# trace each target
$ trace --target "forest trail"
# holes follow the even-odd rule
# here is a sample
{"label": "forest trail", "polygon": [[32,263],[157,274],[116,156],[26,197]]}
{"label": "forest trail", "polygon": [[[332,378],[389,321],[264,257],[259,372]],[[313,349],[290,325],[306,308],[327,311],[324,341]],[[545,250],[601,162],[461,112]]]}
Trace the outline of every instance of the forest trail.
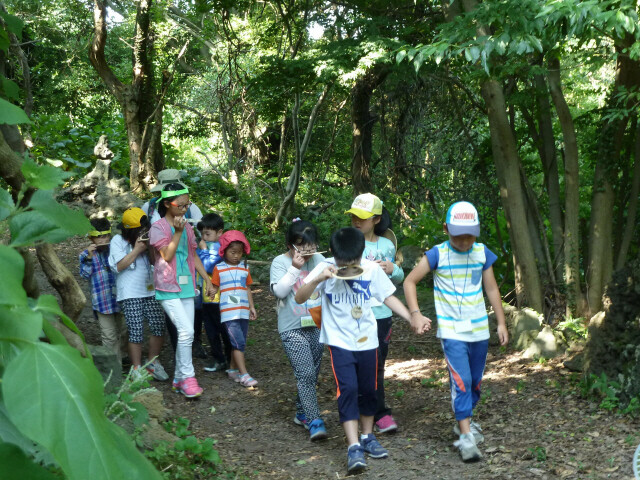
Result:
{"label": "forest trail", "polygon": [[[383,446],[389,449],[390,457],[382,460],[368,459],[369,469],[356,477],[395,479],[607,479],[632,479],[632,456],[640,437],[637,420],[604,412],[577,395],[576,379],[555,360],[542,363],[521,359],[521,353],[490,347],[483,387],[483,396],[475,417],[482,425],[486,440],[480,447],[485,457],[477,464],[463,464],[452,446],[454,418],[451,410],[447,376],[440,345],[433,332],[420,336],[413,335],[405,321],[394,322],[386,375],[387,400],[399,425],[398,433],[378,436]],[[204,360],[194,359],[198,379],[205,392],[200,399],[190,400],[171,392],[169,383],[152,382],[161,391],[173,416],[189,418],[194,434],[201,438],[212,437],[224,462],[237,472],[256,479],[338,479],[346,477],[346,448],[342,429],[338,421],[335,387],[326,350],[319,379],[318,398],[329,435],[327,440],[311,443],[306,431],[292,422],[295,411],[295,384],[291,368],[282,348],[277,329],[275,303],[266,285],[253,287],[259,319],[250,325],[246,356],[249,372],[260,382],[257,388],[247,389],[228,379],[225,374],[204,372]],[[72,239],[55,247],[64,263],[75,273],[77,267],[77,255],[84,245],[84,239]],[[88,306],[77,323],[90,343],[99,343],[99,331]],[[161,359],[169,373],[174,363],[170,347],[164,347]],[[51,293],[40,271],[38,275],[43,293]]]}

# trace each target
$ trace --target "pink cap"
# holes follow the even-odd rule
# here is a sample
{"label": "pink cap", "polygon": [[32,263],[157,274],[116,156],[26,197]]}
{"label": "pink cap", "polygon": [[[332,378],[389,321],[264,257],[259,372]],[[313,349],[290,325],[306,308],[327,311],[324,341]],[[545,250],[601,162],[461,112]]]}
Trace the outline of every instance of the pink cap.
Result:
{"label": "pink cap", "polygon": [[250,245],[248,241],[243,233],[237,230],[230,230],[223,233],[219,240],[220,246],[218,253],[221,256],[223,256],[225,250],[231,242],[237,241],[242,242],[244,246],[244,252],[247,256],[250,252]]}

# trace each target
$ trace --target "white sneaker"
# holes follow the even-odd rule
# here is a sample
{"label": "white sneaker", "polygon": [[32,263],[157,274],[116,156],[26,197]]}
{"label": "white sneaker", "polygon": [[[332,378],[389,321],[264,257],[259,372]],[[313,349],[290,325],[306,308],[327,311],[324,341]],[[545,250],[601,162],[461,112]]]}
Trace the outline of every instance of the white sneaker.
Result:
{"label": "white sneaker", "polygon": [[482,454],[477,447],[473,435],[471,434],[461,434],[459,440],[454,442],[454,446],[458,449],[462,459],[465,462],[472,462],[480,460],[482,458]]}
{"label": "white sneaker", "polygon": [[[484,436],[480,424],[472,420],[470,422],[470,430],[474,437],[476,445],[481,444],[484,440]],[[457,422],[453,428],[454,435],[460,436],[461,432]]]}
{"label": "white sneaker", "polygon": [[135,382],[139,382],[145,380],[147,376],[145,371],[141,368],[138,366],[132,366],[130,372],[130,376],[132,381]]}
{"label": "white sneaker", "polygon": [[165,381],[169,379],[168,375],[158,360],[156,360],[148,364],[146,367],[147,372],[155,379],[159,381]]}

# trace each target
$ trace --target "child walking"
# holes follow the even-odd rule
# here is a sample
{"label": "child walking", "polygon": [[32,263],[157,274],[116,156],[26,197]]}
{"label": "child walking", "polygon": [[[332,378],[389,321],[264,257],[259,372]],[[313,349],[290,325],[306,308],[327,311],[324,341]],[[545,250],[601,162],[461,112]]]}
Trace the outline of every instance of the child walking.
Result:
{"label": "child walking", "polygon": [[[226,330],[222,327],[220,314],[219,293],[213,298],[208,297],[203,291],[201,309],[196,308],[196,335],[198,330],[198,324],[204,324],[211,351],[212,358],[205,363],[204,370],[212,372],[228,370],[231,356],[231,345]],[[207,273],[212,274],[214,268],[222,259],[219,253],[220,246],[219,239],[223,233],[224,222],[221,216],[215,213],[210,213],[203,216],[202,220],[196,225],[201,234],[201,238],[197,252]],[[197,322],[200,316],[201,321]],[[224,344],[224,351],[221,345]]]}
{"label": "child walking", "polygon": [[211,280],[213,284],[213,296],[220,290],[220,305],[221,321],[228,334],[232,349],[232,354],[230,368],[227,372],[230,378],[246,387],[254,387],[258,382],[247,372],[244,353],[248,331],[248,320],[257,320],[257,313],[254,307],[253,299],[250,288],[252,281],[246,261],[241,265],[242,256],[250,253],[250,244],[242,232],[235,230],[231,230],[221,234],[219,253],[224,259],[214,267]]}
{"label": "child walking", "polygon": [[319,341],[320,331],[314,322],[309,309],[320,306],[321,300],[317,292],[302,305],[295,303],[295,295],[310,271],[323,261],[324,257],[316,252],[318,243],[316,226],[307,221],[296,219],[289,227],[285,237],[288,251],[273,260],[270,271],[270,284],[272,293],[278,298],[277,308],[278,314],[278,329],[284,350],[292,366],[297,383],[296,414],[293,422],[308,429],[311,440],[319,440],[327,437],[326,429],[319,410],[316,392],[316,386],[322,358],[323,348]]}
{"label": "child walking", "polygon": [[[388,212],[378,197],[370,193],[366,193],[356,197],[351,206],[345,213],[351,215],[351,226],[362,232],[365,238],[365,247],[362,258],[378,263],[396,287],[404,278],[404,273],[401,267],[395,264],[396,247],[392,241],[382,236],[385,232],[391,228],[391,220]],[[397,431],[397,424],[392,415],[392,411],[386,404],[385,399],[384,380],[385,364],[388,353],[392,330],[392,312],[390,308],[383,304],[371,307],[377,323],[377,332],[379,342],[377,368],[377,410],[374,416],[375,426],[379,433],[392,432]]]}
{"label": "child walking", "polygon": [[122,359],[120,344],[121,340],[122,316],[117,302],[116,289],[116,277],[109,267],[109,243],[111,239],[111,226],[109,220],[105,218],[97,218],[90,221],[93,228],[88,234],[91,245],[79,254],[79,274],[90,281],[92,306],[100,328],[102,345],[115,352],[120,363]]}
{"label": "child walking", "polygon": [[150,243],[157,251],[155,258],[154,280],[157,298],[177,330],[176,364],[173,385],[173,389],[188,398],[199,396],[203,391],[196,379],[192,359],[192,344],[194,336],[194,298],[196,294],[196,270],[204,279],[204,288],[212,296],[213,290],[210,280],[196,252],[197,245],[193,229],[183,216],[190,206],[188,189],[182,185],[170,183],[163,187],[158,212],[161,219],[152,224],[150,231]]}
{"label": "child walking", "polygon": [[483,288],[496,315],[498,336],[501,345],[508,344],[508,333],[499,290],[491,267],[497,258],[485,245],[475,242],[481,231],[477,210],[470,202],[457,202],[450,206],[443,228],[449,239],[427,251],[418,264],[407,277],[404,283],[405,296],[412,318],[426,318],[420,313],[415,286],[428,272],[433,271],[435,304],[438,324],[437,336],[441,341],[449,373],[452,404],[457,424],[453,431],[460,436],[454,444],[458,449],[463,461],[467,462],[479,460],[482,456],[477,446],[484,438],[479,424],[472,420],[473,411],[481,395],[480,387],[485,366],[490,334],[486,309],[483,296]]}
{"label": "child walking", "polygon": [[165,381],[169,378],[158,358],[163,345],[165,320],[162,308],[156,300],[151,269],[151,261],[148,252],[148,238],[149,220],[141,208],[129,208],[123,214],[120,227],[122,234],[114,236],[111,244],[109,262],[111,269],[117,273],[117,299],[124,313],[128,329],[128,349],[134,377],[139,377],[142,362],[143,320],[147,319],[150,331],[148,356],[151,361],[147,366],[147,370],[156,380]]}
{"label": "child walking", "polygon": [[[365,452],[372,458],[386,458],[389,452],[382,447],[373,433],[374,416],[377,410],[376,385],[377,372],[376,368],[378,343],[377,324],[371,308],[373,300],[385,304],[394,312],[410,322],[415,333],[422,333],[430,328],[430,320],[420,317],[411,320],[408,309],[393,294],[395,290],[394,285],[378,264],[362,258],[365,245],[364,234],[355,228],[347,227],[339,230],[331,236],[330,247],[333,257],[316,266],[305,279],[295,296],[296,303],[303,304],[317,290],[321,296],[322,308],[322,318],[320,341],[328,346],[337,387],[339,417],[347,438],[347,468],[350,473],[366,468]],[[348,266],[361,272],[359,276],[345,280],[335,276],[339,268]],[[358,439],[358,420],[361,427],[361,434]]]}

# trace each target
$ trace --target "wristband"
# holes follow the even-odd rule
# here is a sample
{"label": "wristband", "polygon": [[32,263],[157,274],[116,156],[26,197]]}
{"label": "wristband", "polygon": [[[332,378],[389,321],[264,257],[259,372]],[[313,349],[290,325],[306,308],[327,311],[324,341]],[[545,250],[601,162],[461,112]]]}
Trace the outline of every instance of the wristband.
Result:
{"label": "wristband", "polygon": [[417,310],[411,311],[410,314],[411,315],[414,313],[420,312],[420,311],[418,308]]}

